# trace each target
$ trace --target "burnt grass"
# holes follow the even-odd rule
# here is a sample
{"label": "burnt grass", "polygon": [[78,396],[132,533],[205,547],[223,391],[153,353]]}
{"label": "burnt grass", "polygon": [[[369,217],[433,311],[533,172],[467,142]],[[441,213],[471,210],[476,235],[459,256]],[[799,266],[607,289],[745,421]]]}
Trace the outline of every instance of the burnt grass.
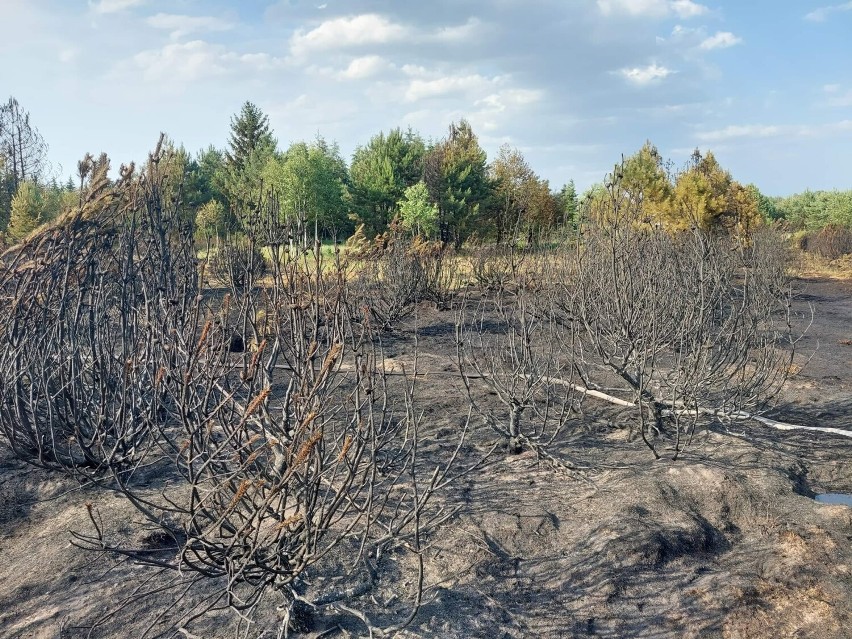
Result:
{"label": "burnt grass", "polygon": [[[590,399],[550,448],[556,457],[589,469],[578,475],[556,468],[530,450],[514,455],[497,449],[481,466],[454,483],[439,497],[459,513],[425,538],[425,590],[422,608],[402,637],[693,637],[730,639],[756,637],[852,637],[852,507],[818,504],[812,496],[826,492],[852,493],[852,438],[804,431],[779,431],[756,423],[708,424],[677,461],[655,460],[629,427],[630,414]],[[72,546],[71,531],[89,531],[86,503],[94,504],[108,532],[125,536],[152,549],[167,543],[118,494],[24,465],[0,448],[0,638],[184,636],[175,627],[215,585],[202,584],[181,600],[188,575],[181,578]],[[852,281],[802,280],[797,304],[800,310],[814,309],[814,322],[800,346],[802,370],[792,376],[770,416],[805,426],[828,426],[852,431],[852,314]],[[423,415],[425,459],[452,449],[469,411],[455,363],[454,315],[425,303],[395,331],[382,337],[389,367],[412,363],[416,327],[419,380],[416,400]],[[350,603],[378,624],[403,618],[414,578],[411,554],[399,550],[381,557],[374,587]],[[305,616],[301,637],[367,636],[363,623],[343,610]],[[500,437],[475,420],[458,464],[474,464]],[[237,622],[224,610],[187,626],[196,637],[233,637]],[[348,549],[342,548],[339,559],[340,573],[307,574],[308,595],[345,581],[342,571]],[[275,636],[274,601],[246,636]]]}

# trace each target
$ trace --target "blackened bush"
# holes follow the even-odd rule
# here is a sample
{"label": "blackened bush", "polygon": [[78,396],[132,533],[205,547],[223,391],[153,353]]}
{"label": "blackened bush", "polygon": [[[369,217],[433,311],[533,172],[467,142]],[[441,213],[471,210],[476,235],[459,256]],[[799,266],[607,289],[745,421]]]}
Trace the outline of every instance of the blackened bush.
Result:
{"label": "blackened bush", "polygon": [[253,283],[268,273],[268,264],[258,245],[244,238],[235,238],[227,240],[216,249],[210,260],[210,264],[214,275],[234,290],[240,292],[250,288]]}

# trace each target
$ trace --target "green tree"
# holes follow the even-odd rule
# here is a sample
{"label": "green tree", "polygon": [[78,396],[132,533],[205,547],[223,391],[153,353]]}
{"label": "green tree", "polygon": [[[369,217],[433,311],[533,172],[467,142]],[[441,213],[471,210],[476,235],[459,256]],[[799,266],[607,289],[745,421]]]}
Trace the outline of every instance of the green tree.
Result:
{"label": "green tree", "polygon": [[231,133],[229,139],[229,147],[225,155],[227,163],[231,168],[239,170],[244,168],[249,161],[252,154],[260,149],[274,149],[276,145],[269,124],[268,117],[255,105],[247,100],[243,105],[239,114],[231,117]]}
{"label": "green tree", "polygon": [[495,227],[497,245],[502,244],[506,235],[510,235],[515,241],[530,205],[531,190],[530,185],[537,178],[520,152],[506,144],[500,147],[498,156],[489,167],[489,174],[494,185],[494,197],[491,216]]}
{"label": "green tree", "polygon": [[630,199],[641,207],[646,220],[660,223],[664,222],[667,214],[671,209],[671,201],[673,190],[667,165],[656,148],[650,141],[646,141],[639,151],[625,160],[616,175],[620,174],[622,187]]}
{"label": "green tree", "polygon": [[429,161],[430,168],[424,172],[424,178],[433,198],[439,206],[439,228],[441,240],[459,247],[475,229],[480,217],[480,211],[487,206],[492,195],[492,183],[487,174],[486,163],[487,157],[469,123],[465,120],[451,124],[447,138],[432,147],[429,154],[433,156]]}
{"label": "green tree", "polygon": [[428,191],[425,182],[421,181],[405,190],[403,198],[398,202],[401,219],[405,228],[410,230],[416,235],[422,235],[428,238],[434,236],[438,228],[438,207],[430,200]]}
{"label": "green tree", "polygon": [[293,225],[295,232],[306,245],[308,234],[312,232],[315,242],[323,235],[335,236],[344,231],[349,223],[346,217],[347,209],[347,173],[345,164],[336,145],[329,145],[322,137],[311,143],[299,142],[292,144],[284,155],[270,158],[263,172],[263,178],[280,195],[281,211],[284,220]]}
{"label": "green tree", "polygon": [[36,183],[43,179],[48,166],[47,153],[48,147],[38,130],[31,124],[29,115],[20,105],[13,96],[4,104],[0,104],[0,229],[5,228],[10,220],[12,199],[22,183],[29,181]]}
{"label": "green tree", "polygon": [[758,203],[752,192],[734,180],[730,174],[721,167],[713,154],[709,152],[704,156],[696,149],[687,168],[677,176],[671,198],[663,216],[666,227],[672,230],[680,230],[695,226],[705,229],[723,228],[731,232],[748,232],[760,222]]}
{"label": "green tree", "polygon": [[422,178],[425,146],[421,137],[410,129],[405,132],[397,128],[386,134],[382,132],[372,137],[366,146],[358,147],[354,154],[350,169],[352,204],[356,219],[365,225],[365,233],[370,236],[382,233],[396,213],[398,204],[407,188],[419,182]]}
{"label": "green tree", "polygon": [[561,215],[561,223],[564,225],[570,225],[575,226],[578,220],[579,206],[579,199],[573,179],[562,187],[557,196],[558,209]]}
{"label": "green tree", "polygon": [[773,199],[766,196],[759,190],[757,186],[753,184],[749,184],[744,188],[747,188],[754,199],[757,203],[758,210],[762,217],[767,221],[774,221],[781,218],[782,214],[778,209],[776,203]]}
{"label": "green tree", "polygon": [[223,204],[227,202],[223,191],[225,183],[225,164],[223,152],[211,145],[196,154],[188,163],[186,175],[186,200],[188,205],[194,208],[198,208],[214,199]]}
{"label": "green tree", "polygon": [[200,207],[197,213],[195,222],[197,235],[202,238],[211,237],[222,237],[226,235],[231,228],[230,220],[227,212],[223,204],[217,200],[211,199]]}
{"label": "green tree", "polygon": [[529,242],[542,230],[549,228],[557,221],[557,203],[550,191],[549,184],[537,176],[526,161],[521,152],[504,144],[500,150],[498,156],[489,167],[490,184],[493,189],[493,196],[487,211],[495,226],[497,244],[501,244],[507,235],[511,236],[513,242],[517,241],[519,232],[525,231]]}
{"label": "green tree", "polygon": [[268,118],[257,106],[250,102],[246,102],[238,115],[232,117],[229,141],[222,172],[222,190],[234,215],[242,223],[261,196],[262,176],[266,164],[275,153],[276,143],[269,125]]}
{"label": "green tree", "polygon": [[78,197],[75,191],[68,191],[54,179],[47,187],[41,189],[41,196],[43,201],[41,218],[42,222],[52,221],[77,204]]}
{"label": "green tree", "polygon": [[18,242],[26,237],[43,222],[43,201],[41,191],[35,183],[30,181],[21,182],[11,204],[11,214],[9,223],[6,233],[7,238],[13,242]]}

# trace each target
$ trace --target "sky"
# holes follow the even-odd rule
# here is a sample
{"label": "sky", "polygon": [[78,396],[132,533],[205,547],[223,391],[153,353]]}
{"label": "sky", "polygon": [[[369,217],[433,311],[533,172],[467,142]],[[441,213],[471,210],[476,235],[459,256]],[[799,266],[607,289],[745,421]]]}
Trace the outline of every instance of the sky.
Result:
{"label": "sky", "polygon": [[61,179],[73,174],[84,153],[106,151],[115,164],[144,160],[162,131],[194,152],[210,145],[226,147],[231,118],[248,99],[267,113],[280,148],[321,135],[338,143],[345,158],[379,131],[410,126],[427,139],[441,139],[452,121],[467,118],[491,159],[504,143],[521,150],[531,167],[555,189],[573,178],[580,192],[603,177],[623,155],[635,153],[648,139],[678,168],[696,148],[711,152],[741,183],[754,183],[767,195],[786,195],[808,189],[852,189],[852,1],[830,4],[817,0],[241,0],[0,0],[0,60],[0,99],[15,96],[50,146],[50,159]]}

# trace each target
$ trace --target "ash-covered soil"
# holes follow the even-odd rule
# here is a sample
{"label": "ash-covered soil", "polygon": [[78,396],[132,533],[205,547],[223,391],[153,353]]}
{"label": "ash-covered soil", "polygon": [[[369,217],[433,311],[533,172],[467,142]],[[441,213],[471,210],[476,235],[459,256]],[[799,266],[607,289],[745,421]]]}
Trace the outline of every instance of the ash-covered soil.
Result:
{"label": "ash-covered soil", "polygon": [[[441,498],[460,507],[458,514],[426,539],[424,603],[404,637],[646,637],[663,638],[852,637],[852,506],[819,504],[813,496],[824,492],[852,493],[852,438],[804,431],[778,431],[756,423],[716,424],[701,432],[680,459],[654,461],[648,450],[624,428],[623,417],[607,404],[587,402],[585,417],[570,422],[552,449],[556,457],[589,469],[578,474],[555,468],[529,451],[513,456],[497,450],[481,467],[452,484]],[[173,576],[82,550],[70,544],[72,530],[90,530],[85,504],[94,504],[108,532],[156,546],[157,536],[141,528],[141,517],[117,494],[23,465],[3,450],[0,463],[0,638],[123,637],[160,636],[232,637],[237,623],[225,612],[196,621],[181,635],[174,626],[207,592],[203,585],[183,600],[178,597],[186,586]],[[852,281],[800,281],[799,307],[814,306],[814,322],[799,348],[808,365],[791,378],[772,417],[792,423],[852,430]],[[389,363],[410,361],[414,348],[411,329],[418,324],[418,369],[422,374],[417,401],[424,413],[428,452],[451,446],[467,415],[467,401],[454,364],[454,316],[423,305],[402,331],[385,338]],[[384,556],[378,563],[378,577],[371,591],[350,603],[378,623],[403,616],[414,576],[411,554],[400,552]],[[359,619],[343,611],[318,617],[304,637],[367,636]],[[472,464],[498,439],[494,432],[476,425],[459,464]],[[275,602],[246,635],[274,637]],[[308,575],[312,586],[333,583],[336,575]]]}

